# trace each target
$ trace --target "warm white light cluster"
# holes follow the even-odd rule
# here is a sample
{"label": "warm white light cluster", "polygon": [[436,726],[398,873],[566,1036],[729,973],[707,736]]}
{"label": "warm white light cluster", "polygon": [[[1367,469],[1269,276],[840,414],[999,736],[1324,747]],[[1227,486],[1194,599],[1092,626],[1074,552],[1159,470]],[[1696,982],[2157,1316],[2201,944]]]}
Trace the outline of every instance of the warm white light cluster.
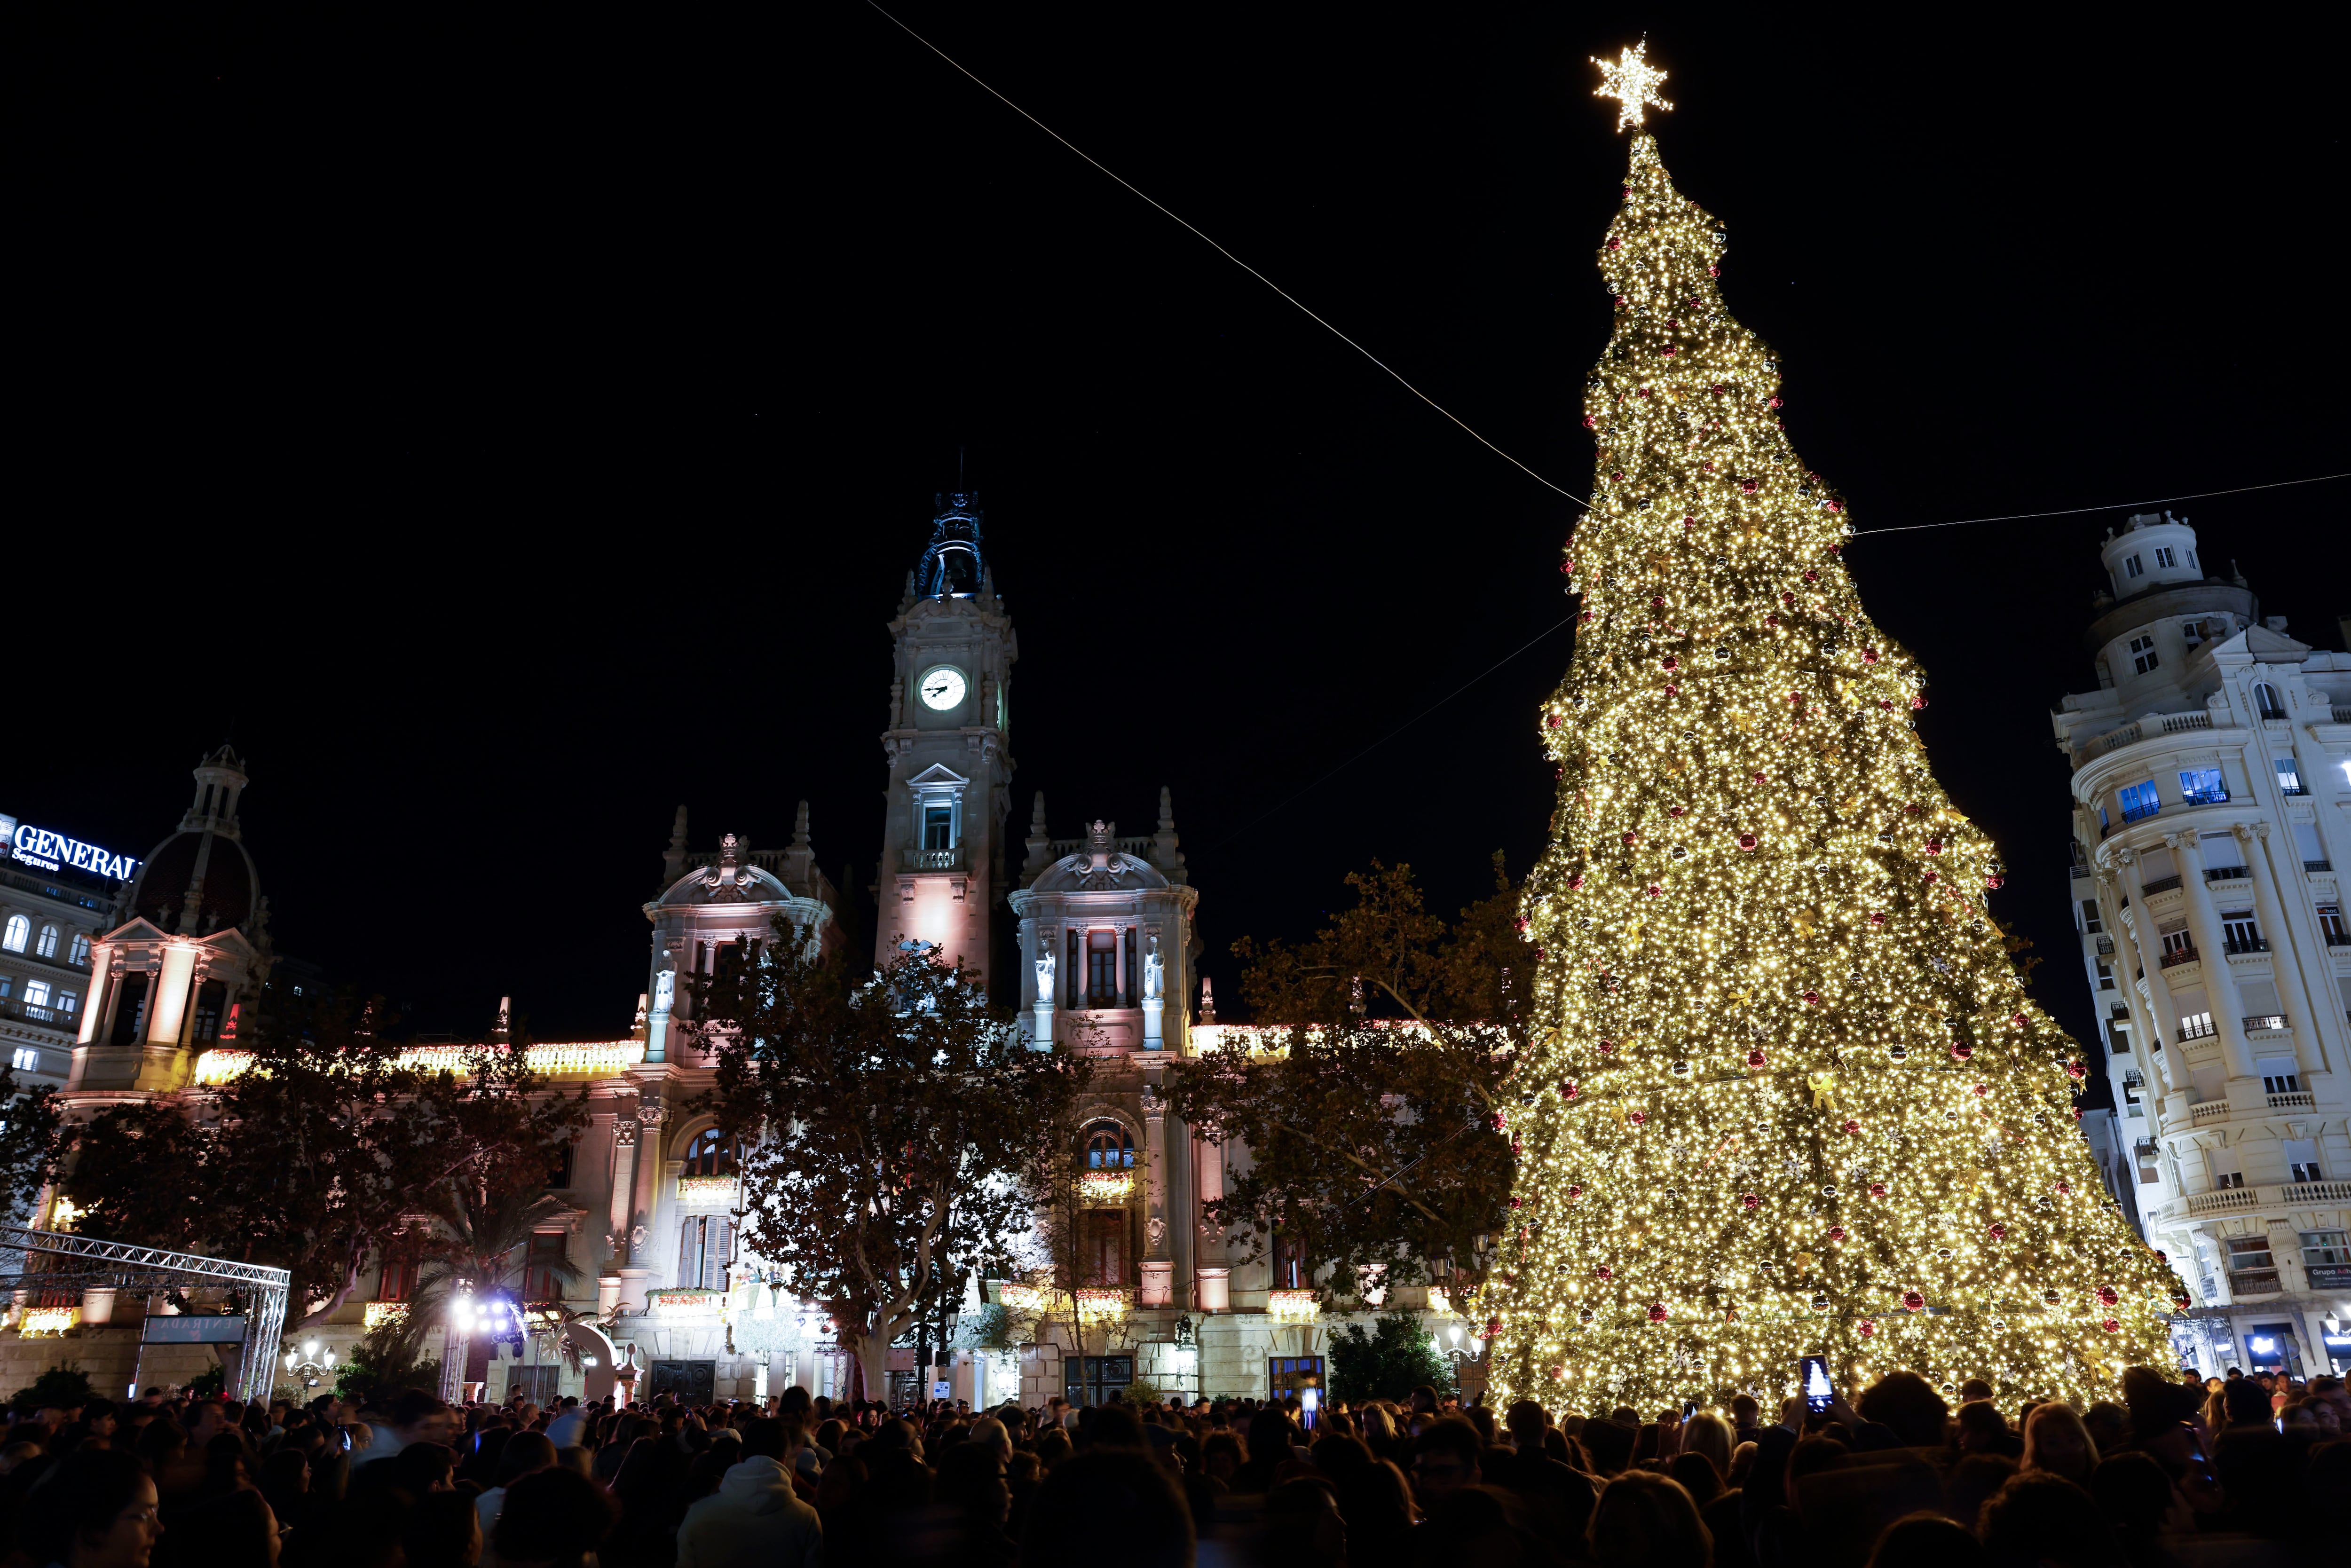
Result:
{"label": "warm white light cluster", "polygon": [[[547,1078],[612,1076],[643,1061],[646,1044],[640,1040],[610,1041],[568,1042],[531,1045],[525,1050],[528,1071]],[[466,1072],[485,1047],[452,1044],[410,1048],[394,1058],[393,1067],[405,1071]],[[198,1088],[222,1085],[252,1070],[256,1058],[250,1051],[214,1048],[197,1056],[193,1081]]]}
{"label": "warm white light cluster", "polygon": [[1643,126],[1646,107],[1670,110],[1673,105],[1656,95],[1656,88],[1666,79],[1667,73],[1649,65],[1646,58],[1646,39],[1622,51],[1614,63],[1592,57],[1592,63],[1599,67],[1604,78],[1602,86],[1594,89],[1594,96],[1615,99],[1619,103],[1617,131]]}
{"label": "warm white light cluster", "polygon": [[2123,1365],[2164,1362],[2177,1281],[2113,1210],[2070,1107],[2084,1056],[2027,996],[1984,904],[2002,874],[1992,846],[1936,785],[1914,727],[1924,674],[1867,617],[1838,555],[1847,528],[1842,498],[1797,458],[1782,428],[1779,364],[1723,308],[1716,281],[1725,235],[1677,190],[1642,134],[1599,261],[1617,308],[1614,336],[1587,385],[1586,421],[1600,446],[1593,504],[1562,564],[1583,602],[1573,666],[1539,721],[1561,779],[1552,843],[1521,903],[1545,1032],[1530,1055],[1511,1119],[1521,1166],[1504,1254],[1485,1297],[1501,1387],[1591,1408],[1786,1389],[1802,1354],[1824,1352],[1848,1388],[1900,1366],[1949,1385],[1986,1376],[2004,1396],[2111,1397]]}

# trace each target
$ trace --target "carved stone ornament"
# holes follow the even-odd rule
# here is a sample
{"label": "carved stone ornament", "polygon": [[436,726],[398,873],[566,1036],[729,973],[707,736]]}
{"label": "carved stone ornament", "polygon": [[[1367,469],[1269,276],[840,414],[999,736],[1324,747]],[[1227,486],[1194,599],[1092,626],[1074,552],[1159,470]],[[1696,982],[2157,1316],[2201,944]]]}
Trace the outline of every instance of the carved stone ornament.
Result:
{"label": "carved stone ornament", "polygon": [[1054,986],[1056,967],[1055,957],[1048,948],[1035,961],[1037,989],[1036,994],[1040,1002],[1050,1004],[1055,997]]}
{"label": "carved stone ornament", "polygon": [[1167,1227],[1164,1219],[1155,1216],[1146,1221],[1146,1238],[1148,1249],[1155,1254],[1161,1250],[1165,1243]]}
{"label": "carved stone ornament", "polygon": [[632,1249],[640,1249],[644,1246],[649,1235],[647,1228],[643,1224],[638,1224],[631,1228],[630,1238]]}
{"label": "carved stone ornament", "polygon": [[628,1119],[616,1120],[614,1130],[614,1144],[617,1148],[633,1148],[639,1141],[640,1128],[635,1121]]}
{"label": "carved stone ornament", "polygon": [[718,865],[705,871],[700,880],[711,902],[749,902],[761,897],[758,874],[755,869],[742,862],[745,848],[736,834],[728,833],[723,838]]}
{"label": "carved stone ornament", "polygon": [[658,1097],[647,1096],[641,1101],[637,1113],[637,1120],[644,1126],[659,1126],[665,1119],[665,1109]]}

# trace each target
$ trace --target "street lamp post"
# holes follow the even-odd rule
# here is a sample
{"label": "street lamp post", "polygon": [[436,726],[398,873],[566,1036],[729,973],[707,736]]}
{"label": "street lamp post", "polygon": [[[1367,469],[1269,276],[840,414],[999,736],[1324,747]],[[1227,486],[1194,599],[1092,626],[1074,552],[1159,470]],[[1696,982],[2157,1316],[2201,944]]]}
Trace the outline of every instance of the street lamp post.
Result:
{"label": "street lamp post", "polygon": [[288,1374],[298,1379],[304,1389],[314,1389],[333,1374],[337,1364],[337,1354],[330,1348],[322,1348],[318,1341],[310,1340],[298,1349],[287,1351],[284,1364]]}

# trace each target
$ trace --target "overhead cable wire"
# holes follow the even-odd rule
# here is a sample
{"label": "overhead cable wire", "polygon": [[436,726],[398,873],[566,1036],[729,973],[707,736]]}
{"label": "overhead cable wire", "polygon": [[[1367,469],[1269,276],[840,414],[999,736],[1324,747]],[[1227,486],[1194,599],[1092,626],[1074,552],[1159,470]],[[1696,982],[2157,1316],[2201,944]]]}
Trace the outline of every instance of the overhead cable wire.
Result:
{"label": "overhead cable wire", "polygon": [[1403,374],[1210,236],[1069,141],[876,3],[866,0],[872,7],[931,52],[1090,165],[1206,243],[1363,356],[1425,403],[1483,445],[1543,486],[1590,512],[1590,504],[1515,457],[1409,382]]}
{"label": "overhead cable wire", "polygon": [[[1542,486],[1590,512],[1593,507],[1581,497],[1553,482],[1504,449],[1416,386],[1399,371],[1199,228],[1083,151],[878,4],[878,0],[865,0],[870,6],[904,33],[1076,156],[1211,247],[1377,367],[1423,402],[1499,456]],[[2330,475],[2131,502],[1855,530],[1853,538],[2002,521],[2024,520],[2173,503],[2351,477],[2351,473]]]}
{"label": "overhead cable wire", "polygon": [[1994,516],[1916,525],[1896,526],[1855,530],[1852,537],[1907,531],[1917,531],[1981,523],[2078,515],[2091,512],[2122,510],[2127,507],[2162,506],[2182,501],[2313,484],[2351,477],[2351,473],[2338,473],[2309,477],[2129,502],[2036,512]]}

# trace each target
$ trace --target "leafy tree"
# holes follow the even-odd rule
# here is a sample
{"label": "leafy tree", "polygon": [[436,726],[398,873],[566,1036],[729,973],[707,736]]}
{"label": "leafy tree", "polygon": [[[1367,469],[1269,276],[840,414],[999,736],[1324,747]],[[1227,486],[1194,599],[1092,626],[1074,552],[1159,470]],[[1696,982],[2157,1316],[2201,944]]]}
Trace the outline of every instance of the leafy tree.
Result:
{"label": "leafy tree", "polygon": [[423,1360],[417,1354],[416,1343],[398,1330],[404,1325],[385,1324],[358,1340],[338,1369],[335,1394],[345,1400],[360,1400],[378,1390],[438,1389],[443,1369],[440,1360]]}
{"label": "leafy tree", "polygon": [[[543,1180],[491,1186],[487,1171],[468,1179],[450,1182],[427,1199],[435,1225],[417,1247],[422,1260],[406,1314],[379,1330],[384,1354],[420,1364],[424,1336],[460,1296],[506,1310],[497,1339],[521,1339],[530,1241],[539,1224],[569,1213],[565,1202],[543,1190]],[[580,1270],[567,1260],[549,1264],[549,1270],[566,1282],[577,1279]]]}
{"label": "leafy tree", "polygon": [[0,1066],[0,1214],[20,1219],[39,1190],[53,1177],[61,1114],[55,1103],[55,1088],[42,1084],[28,1090],[21,1087],[12,1066]]}
{"label": "leafy tree", "polygon": [[1522,1043],[1522,977],[1510,965],[1523,954],[1513,929],[1515,894],[1496,856],[1496,891],[1450,925],[1428,912],[1408,865],[1373,868],[1347,878],[1358,902],[1303,946],[1237,942],[1234,951],[1249,963],[1240,989],[1260,1022],[1281,1026],[1271,1051],[1224,1048],[1169,1069],[1170,1107],[1212,1142],[1245,1144],[1254,1163],[1228,1176],[1224,1197],[1205,1207],[1207,1218],[1260,1257],[1278,1232],[1322,1270],[1325,1294],[1353,1296],[1367,1278],[1395,1285],[1445,1279],[1467,1285],[1481,1277],[1483,1247],[1502,1226],[1514,1166],[1507,1123],[1512,1069]]}
{"label": "leafy tree", "polygon": [[250,1069],[212,1092],[202,1113],[156,1101],[113,1106],[61,1133],[61,1188],[82,1213],[80,1229],[112,1239],[165,1245],[288,1269],[293,1328],[313,1325],[350,1298],[371,1259],[418,1213],[445,1209],[450,1193],[543,1190],[553,1151],[572,1140],[587,1121],[586,1091],[564,1097],[528,1069],[520,1030],[507,1043],[471,1050],[453,1070],[402,1060],[408,1048],[377,1033],[376,1005],[344,997],[303,997],[267,988],[245,1045],[254,1053]]}
{"label": "leafy tree", "polygon": [[1368,1332],[1360,1324],[1347,1324],[1332,1334],[1329,1350],[1331,1397],[1353,1404],[1374,1399],[1402,1401],[1417,1386],[1429,1385],[1442,1396],[1454,1391],[1454,1373],[1418,1319],[1406,1312],[1377,1316]]}
{"label": "leafy tree", "polygon": [[883,972],[868,977],[807,956],[799,932],[780,920],[761,960],[722,977],[707,989],[703,1038],[717,1064],[710,1101],[723,1127],[744,1142],[745,1243],[789,1272],[794,1290],[823,1305],[860,1358],[869,1391],[885,1389],[888,1346],[915,1325],[958,1268],[1008,1272],[1013,1243],[1029,1219],[1018,1181],[1041,1127],[1059,1122],[1086,1077],[1082,1063],[1064,1051],[1030,1051],[1011,1020],[992,1012],[972,973],[937,961],[936,948],[907,946]]}
{"label": "leafy tree", "polygon": [[29,1387],[19,1390],[10,1400],[11,1408],[20,1416],[28,1416],[43,1408],[71,1409],[87,1404],[95,1394],[89,1376],[76,1363],[42,1372]]}

